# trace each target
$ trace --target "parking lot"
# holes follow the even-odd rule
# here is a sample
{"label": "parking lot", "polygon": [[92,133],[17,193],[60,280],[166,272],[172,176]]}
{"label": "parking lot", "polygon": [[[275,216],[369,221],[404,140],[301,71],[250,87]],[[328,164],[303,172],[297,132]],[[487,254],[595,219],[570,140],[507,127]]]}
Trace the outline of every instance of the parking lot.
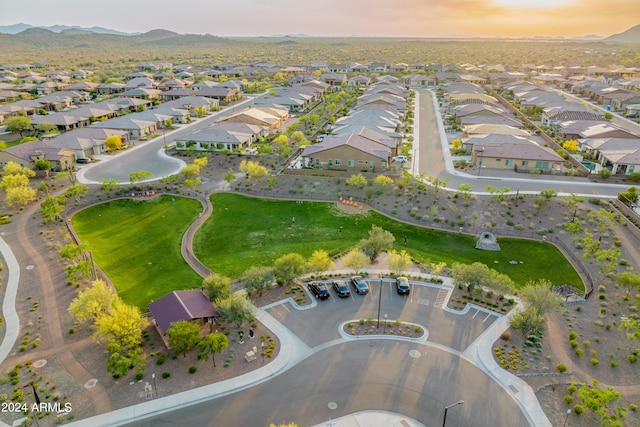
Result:
{"label": "parking lot", "polygon": [[344,322],[368,318],[377,319],[379,305],[381,322],[385,317],[390,321],[400,320],[421,325],[429,331],[428,341],[444,345],[461,352],[498,318],[498,314],[491,314],[472,308],[464,315],[451,313],[436,305],[436,301],[442,301],[445,291],[441,286],[410,280],[410,294],[401,296],[397,292],[395,279],[365,279],[370,290],[365,296],[356,294],[354,286],[350,284],[349,278],[345,276],[344,280],[349,284],[351,296],[340,298],[331,285],[332,280],[323,280],[329,291],[329,297],[324,300],[318,300],[310,293],[317,303],[316,307],[297,309],[287,303],[272,307],[267,311],[311,347],[340,338],[339,325]]}

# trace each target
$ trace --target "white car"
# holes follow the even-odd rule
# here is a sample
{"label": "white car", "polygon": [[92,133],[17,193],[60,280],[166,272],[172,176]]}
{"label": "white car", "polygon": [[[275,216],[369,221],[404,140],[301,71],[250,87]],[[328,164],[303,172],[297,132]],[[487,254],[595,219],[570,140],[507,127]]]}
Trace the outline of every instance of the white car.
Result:
{"label": "white car", "polygon": [[408,160],[407,156],[396,156],[391,159],[395,162],[404,163]]}

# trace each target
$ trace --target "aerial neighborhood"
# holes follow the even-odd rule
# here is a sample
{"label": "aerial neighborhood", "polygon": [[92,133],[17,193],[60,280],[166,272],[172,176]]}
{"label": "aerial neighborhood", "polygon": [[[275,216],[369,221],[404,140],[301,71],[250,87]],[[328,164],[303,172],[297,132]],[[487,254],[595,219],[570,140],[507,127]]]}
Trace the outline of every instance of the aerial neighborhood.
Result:
{"label": "aerial neighborhood", "polygon": [[[522,56],[505,55],[504,63],[446,61],[457,43],[476,55],[485,42],[449,40],[417,58],[417,41],[375,42],[357,38],[304,41],[319,50],[301,50],[295,36],[232,42],[233,56],[220,50],[222,38],[157,30],[134,36],[86,34],[76,27],[69,36],[113,39],[142,37],[139,57],[123,53],[119,58],[58,60],[34,48],[32,59],[0,63],[0,291],[4,301],[0,317],[0,425],[102,425],[399,426],[454,425],[465,426],[639,426],[640,246],[640,63],[635,48],[571,47],[576,56],[535,62],[517,42],[491,41],[493,49],[522,49]],[[561,41],[531,41],[542,51]],[[42,29],[31,28],[26,36],[53,37]],[[161,36],[160,49],[147,40]]]}

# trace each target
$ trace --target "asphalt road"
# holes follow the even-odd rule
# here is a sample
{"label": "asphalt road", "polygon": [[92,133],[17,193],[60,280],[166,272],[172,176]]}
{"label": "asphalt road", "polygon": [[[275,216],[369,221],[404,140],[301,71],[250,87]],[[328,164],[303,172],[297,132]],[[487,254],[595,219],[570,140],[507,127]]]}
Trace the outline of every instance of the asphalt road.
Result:
{"label": "asphalt road", "polygon": [[237,112],[252,105],[256,100],[265,94],[260,94],[228,107],[205,118],[193,122],[187,125],[179,125],[178,129],[163,134],[147,142],[139,143],[134,147],[116,156],[103,156],[101,161],[90,165],[82,166],[78,181],[86,183],[90,182],[97,183],[102,180],[115,179],[121,182],[128,182],[130,173],[137,171],[144,170],[152,172],[153,176],[151,180],[154,180],[177,173],[184,165],[182,161],[171,157],[164,154],[164,145],[172,143],[178,137],[204,128]]}
{"label": "asphalt road", "polygon": [[316,353],[281,375],[251,388],[228,396],[128,425],[133,426],[173,426],[178,425],[217,426],[267,426],[271,422],[280,423],[293,421],[303,426],[325,423],[331,419],[363,410],[389,410],[413,418],[427,425],[439,425],[442,421],[444,406],[462,399],[465,403],[448,412],[447,424],[454,426],[492,427],[499,426],[527,426],[528,422],[509,393],[501,388],[484,373],[468,362],[452,354],[430,346],[384,340],[350,342],[337,345]]}

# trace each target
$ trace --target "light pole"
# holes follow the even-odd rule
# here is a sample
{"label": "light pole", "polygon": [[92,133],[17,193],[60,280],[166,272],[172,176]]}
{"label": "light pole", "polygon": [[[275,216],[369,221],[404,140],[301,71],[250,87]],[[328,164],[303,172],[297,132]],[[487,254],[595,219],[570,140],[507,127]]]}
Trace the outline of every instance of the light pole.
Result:
{"label": "light pole", "polygon": [[484,152],[484,147],[481,147],[478,151],[479,156],[478,167],[478,172],[477,176],[480,176],[483,160],[482,156]]}
{"label": "light pole", "polygon": [[445,406],[443,422],[443,427],[445,427],[446,420],[447,414],[448,409],[458,405],[464,404],[464,401],[462,400],[459,401],[453,404],[446,406]]}
{"label": "light pole", "polygon": [[565,420],[563,424],[563,427],[565,427],[568,419],[569,414],[571,413],[571,409],[569,408],[568,410],[567,408]]}
{"label": "light pole", "polygon": [[152,373],[152,378],[154,386],[155,394],[156,398],[158,397],[157,388],[155,379],[155,375],[156,377],[155,373]]}
{"label": "light pole", "polygon": [[379,300],[377,318],[377,328],[379,331],[380,315],[381,307],[382,287],[382,273],[379,274],[380,282],[380,287]]}

